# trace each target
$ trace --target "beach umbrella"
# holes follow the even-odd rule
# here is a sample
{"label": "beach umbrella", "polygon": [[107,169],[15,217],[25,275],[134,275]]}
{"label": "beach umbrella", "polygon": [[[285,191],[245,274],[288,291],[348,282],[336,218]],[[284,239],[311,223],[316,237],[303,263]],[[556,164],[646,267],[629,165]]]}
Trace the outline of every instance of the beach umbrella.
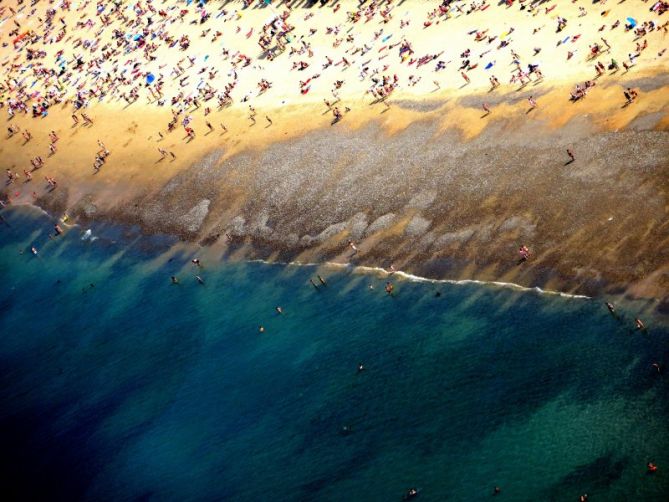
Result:
{"label": "beach umbrella", "polygon": [[150,84],[154,82],[155,80],[155,75],[151,74],[153,73],[148,73],[146,77],[146,80],[147,84]]}
{"label": "beach umbrella", "polygon": [[495,63],[494,60],[493,62],[489,62],[485,67],[486,71],[487,70],[493,67]]}
{"label": "beach umbrella", "polygon": [[637,21],[633,18],[631,17],[627,17],[626,21],[627,20],[633,29],[637,24]]}

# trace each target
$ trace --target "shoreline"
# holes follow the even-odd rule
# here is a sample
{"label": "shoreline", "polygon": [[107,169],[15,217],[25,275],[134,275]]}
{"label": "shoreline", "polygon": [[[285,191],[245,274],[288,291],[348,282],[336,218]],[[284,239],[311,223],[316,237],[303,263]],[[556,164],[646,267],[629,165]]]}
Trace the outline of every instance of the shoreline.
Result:
{"label": "shoreline", "polygon": [[[615,304],[629,302],[642,302],[637,308],[644,317],[651,315],[663,323],[669,319],[669,304],[666,299],[650,296],[630,294],[626,291],[593,290],[591,294],[574,293],[575,289],[565,291],[557,289],[545,289],[536,284],[521,284],[490,279],[458,279],[423,276],[403,270],[390,271],[386,268],[372,264],[347,262],[315,262],[283,261],[277,258],[264,259],[246,255],[238,255],[223,253],[217,244],[207,246],[197,242],[185,240],[175,235],[158,231],[149,231],[141,226],[105,219],[93,219],[89,221],[92,226],[110,224],[114,227],[120,226],[131,234],[139,233],[144,237],[167,237],[172,243],[162,252],[156,255],[152,253],[149,259],[158,259],[163,262],[167,257],[181,254],[185,256],[186,261],[192,257],[203,257],[211,265],[240,262],[253,263],[284,267],[309,267],[324,271],[330,270],[339,271],[347,271],[354,275],[370,276],[386,280],[397,278],[400,282],[405,281],[437,285],[441,284],[458,285],[476,285],[517,291],[551,297],[552,296],[575,300],[594,301],[611,301]],[[66,234],[79,228],[82,235],[90,230],[83,231],[85,222],[65,223],[47,210],[35,204],[23,203],[5,209],[9,211],[22,210],[34,211],[64,226]],[[92,242],[100,238],[97,232],[91,232]],[[110,241],[115,246],[119,241]]]}
{"label": "shoreline", "polygon": [[[261,259],[247,259],[246,263],[258,263],[288,267],[309,267],[340,270],[349,270],[355,274],[380,276],[384,278],[397,277],[412,282],[421,282],[435,284],[452,284],[456,285],[475,284],[494,286],[527,292],[535,292],[539,294],[552,295],[575,299],[594,300],[591,296],[566,293],[561,291],[544,290],[537,286],[529,287],[514,283],[495,281],[487,281],[472,279],[464,279],[460,280],[431,278],[416,275],[400,270],[390,271],[379,266],[357,265],[350,262],[343,263],[339,262],[305,263],[297,261],[284,262],[276,260],[272,261]],[[8,210],[19,210],[26,209],[37,212],[56,222],[67,229],[66,233],[78,227],[83,229],[82,225],[78,223],[69,224],[63,221],[39,206],[25,203],[14,206]],[[177,236],[156,232],[148,232],[142,231],[143,236],[161,236],[177,238]],[[125,226],[121,223],[110,221],[92,220],[91,223],[99,224],[108,223]],[[186,245],[206,247],[194,242],[185,242]],[[98,238],[95,234],[91,233],[94,242]]]}

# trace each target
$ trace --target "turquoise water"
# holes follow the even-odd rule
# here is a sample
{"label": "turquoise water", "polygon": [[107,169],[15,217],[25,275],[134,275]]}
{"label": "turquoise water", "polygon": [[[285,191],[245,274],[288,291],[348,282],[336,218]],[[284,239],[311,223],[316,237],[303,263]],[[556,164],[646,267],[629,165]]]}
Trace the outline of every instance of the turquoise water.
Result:
{"label": "turquoise water", "polygon": [[[669,497],[669,375],[658,375],[651,362],[669,363],[668,331],[647,318],[649,333],[633,332],[632,321],[643,306],[621,304],[622,319],[612,318],[600,300],[575,299],[484,285],[419,283],[396,278],[393,298],[383,292],[386,277],[325,268],[203,261],[202,270],[191,265],[192,252],[169,252],[174,242],[167,237],[141,237],[136,230],[102,225],[92,227],[94,240],[81,240],[83,228],[73,227],[65,235],[49,241],[54,221],[24,210],[2,212],[9,225],[0,227],[0,359],[0,446],[3,454],[2,491],[22,500],[401,500],[408,487],[420,488],[419,500],[488,500],[495,485],[502,487],[501,500],[575,500],[584,492],[594,501],[666,501]],[[329,283],[317,290],[307,281],[320,273]],[[646,463],[652,460],[660,467],[655,475],[646,474]],[[171,286],[169,276],[178,275],[181,284]],[[206,281],[203,287],[193,279],[196,272]],[[29,252],[33,243],[40,250],[37,258]]]}

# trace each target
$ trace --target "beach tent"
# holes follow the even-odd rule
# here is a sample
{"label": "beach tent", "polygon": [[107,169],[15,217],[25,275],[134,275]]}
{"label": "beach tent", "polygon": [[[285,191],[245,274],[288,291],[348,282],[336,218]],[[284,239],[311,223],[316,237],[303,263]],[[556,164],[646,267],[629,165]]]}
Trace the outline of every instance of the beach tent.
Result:
{"label": "beach tent", "polygon": [[627,20],[633,29],[637,24],[637,21],[633,18],[631,17],[627,17],[626,21]]}

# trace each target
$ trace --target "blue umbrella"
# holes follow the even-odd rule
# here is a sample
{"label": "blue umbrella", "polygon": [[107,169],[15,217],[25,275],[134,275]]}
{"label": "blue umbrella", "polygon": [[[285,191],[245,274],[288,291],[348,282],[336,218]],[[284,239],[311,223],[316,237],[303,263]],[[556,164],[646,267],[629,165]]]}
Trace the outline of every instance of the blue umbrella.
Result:
{"label": "blue umbrella", "polygon": [[155,76],[151,73],[150,73],[146,76],[146,80],[147,84],[150,84],[154,82],[155,80]]}
{"label": "blue umbrella", "polygon": [[627,20],[633,29],[637,24],[637,22],[634,18],[628,17],[627,17]]}

